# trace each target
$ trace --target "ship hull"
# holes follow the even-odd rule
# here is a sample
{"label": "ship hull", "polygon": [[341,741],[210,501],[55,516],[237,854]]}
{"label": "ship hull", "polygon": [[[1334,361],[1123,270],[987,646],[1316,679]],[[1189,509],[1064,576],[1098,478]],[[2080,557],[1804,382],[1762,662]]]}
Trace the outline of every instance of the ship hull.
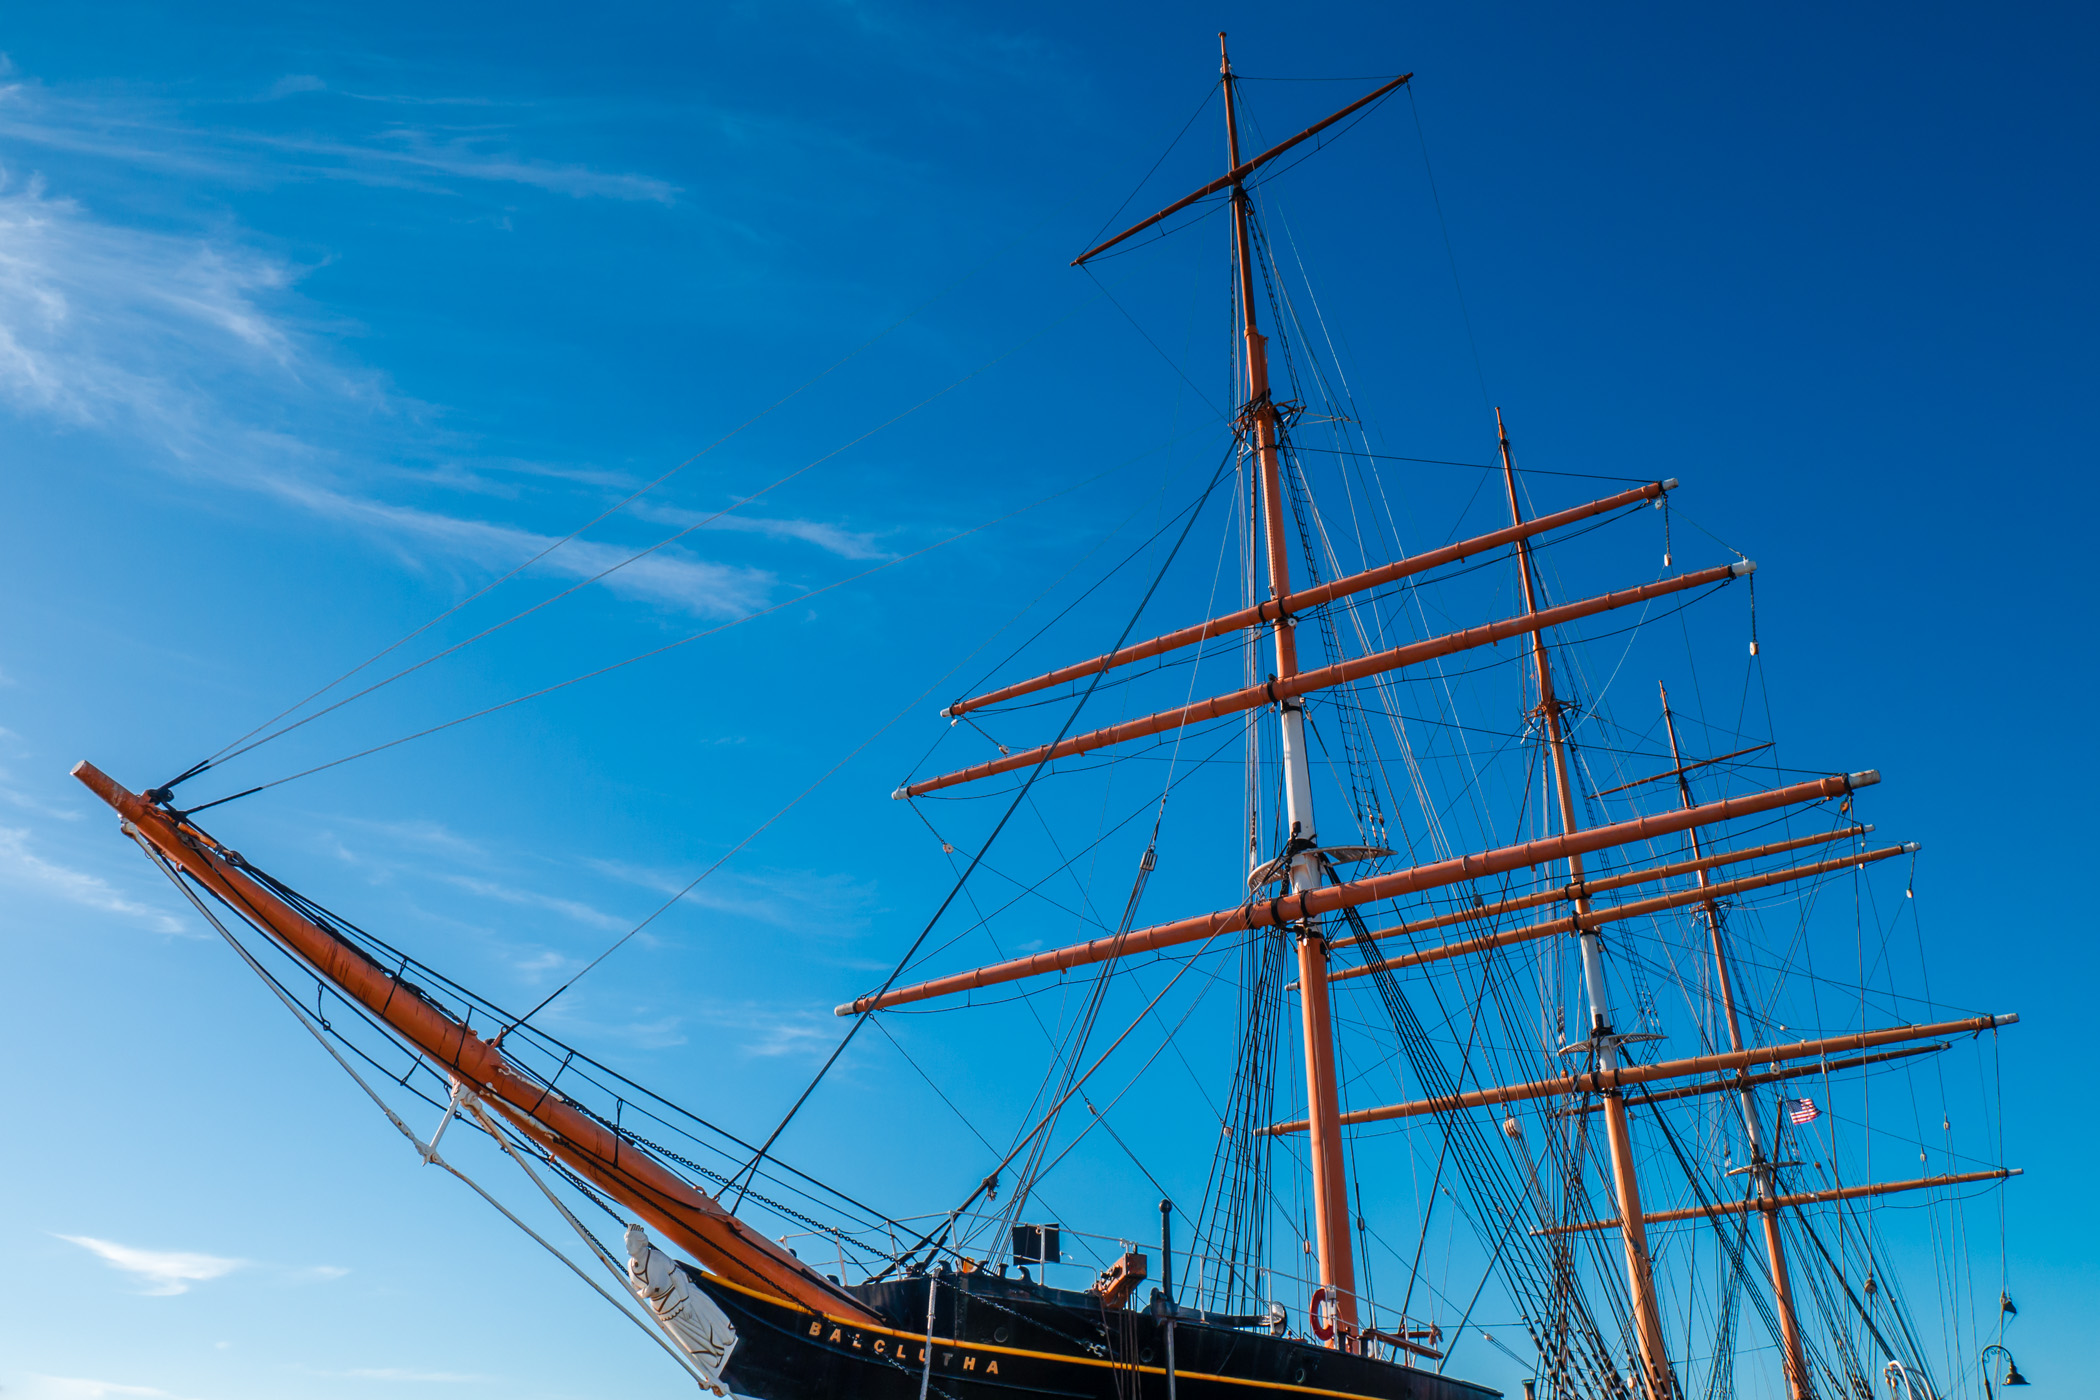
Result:
{"label": "ship hull", "polygon": [[[1022,1397],[1068,1397],[1072,1400],[1125,1400],[1168,1395],[1166,1317],[1155,1312],[1087,1306],[1078,1296],[988,1277],[945,1279],[928,1346],[924,1279],[875,1286],[867,1300],[892,1325],[876,1325],[820,1314],[696,1273],[694,1279],[730,1317],[739,1339],[722,1378],[737,1394],[759,1400],[917,1400],[924,1382],[928,1400],[1018,1400]],[[1422,1369],[1336,1351],[1297,1339],[1176,1319],[1173,1324],[1175,1400],[1247,1400],[1260,1395],[1349,1397],[1364,1400],[1493,1400],[1499,1392]],[[907,1324],[916,1298],[918,1326]]]}

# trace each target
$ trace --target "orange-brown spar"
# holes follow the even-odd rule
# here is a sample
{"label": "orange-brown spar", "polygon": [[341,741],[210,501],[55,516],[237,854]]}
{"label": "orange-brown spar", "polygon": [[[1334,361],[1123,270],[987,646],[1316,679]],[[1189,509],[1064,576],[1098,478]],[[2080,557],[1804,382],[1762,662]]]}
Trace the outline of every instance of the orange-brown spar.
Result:
{"label": "orange-brown spar", "polygon": [[1666,812],[1291,895],[1070,946],[860,998],[835,1009],[838,1016],[856,1015],[871,1009],[909,1003],[1195,941],[1242,929],[1285,926],[1319,914],[1379,901],[1421,889],[1449,885],[1718,822],[1838,796],[1879,781],[1879,774],[1869,770],[1847,775],[1835,775],[1761,793],[1717,801],[1685,810]]}
{"label": "orange-brown spar", "polygon": [[[1907,1047],[1901,1049],[1756,1073],[1736,1072],[1725,1079],[1624,1096],[1628,1107],[1640,1107],[1684,1098],[1716,1093],[1734,1093],[1746,1088],[1808,1076],[1825,1075],[1873,1064],[1944,1051],[1949,1046],[1943,1043]],[[1602,1104],[1593,1103],[1556,1111],[1563,1115],[1583,1115],[1601,1111]]]}
{"label": "orange-brown spar", "polygon": [[1649,484],[1581,505],[1290,594],[1279,602],[1271,598],[1247,608],[974,697],[955,702],[940,713],[953,717],[1185,647],[1231,632],[1294,617],[1339,597],[1366,591],[1548,531],[1649,500],[1658,500],[1677,484],[1674,480]]}
{"label": "orange-brown spar", "polygon": [[[1594,1094],[1621,1087],[1688,1075],[1731,1070],[1915,1040],[1975,1034],[2018,1022],[2017,1013],[2007,1013],[1925,1025],[1893,1027],[1783,1045],[1733,1051],[1643,1065],[1622,1065],[1605,1074],[1581,1073],[1345,1113],[1343,1122],[1350,1124],[1391,1120],[1550,1096]],[[1303,1119],[1271,1125],[1261,1130],[1274,1136],[1306,1131]]]}
{"label": "orange-brown spar", "polygon": [[1667,595],[1748,575],[1754,566],[1743,561],[1553,607],[1288,676],[1270,682],[1017,753],[901,787],[892,796],[915,797],[941,789],[1170,730],[1416,664]]}
{"label": "orange-brown spar", "polygon": [[[1890,1194],[1904,1191],[1936,1188],[1998,1180],[2024,1174],[2021,1168],[2000,1168],[1891,1182],[1862,1184],[1848,1187],[1743,1200],[1721,1201],[1705,1206],[1645,1214],[1644,1223],[1652,1224],[1743,1213],[1749,1209],[1772,1213],[1784,1208]],[[1535,1229],[1532,1234],[1546,1235],[1619,1228],[1619,1220],[1581,1222]]]}
{"label": "orange-brown spar", "polygon": [[[1072,260],[1071,266],[1079,266],[1108,249],[1207,196],[1231,186],[1236,186],[1256,169],[1365,106],[1406,84],[1412,78],[1412,73],[1401,75],[1327,117],[1262,153],[1244,162],[1238,161],[1236,138],[1233,146],[1231,167],[1227,173],[1091,249]],[[1228,118],[1231,112],[1228,86]],[[1220,34],[1222,51],[1225,36]]]}
{"label": "orange-brown spar", "polygon": [[1334,939],[1330,946],[1337,948],[1469,922],[1482,922],[1509,912],[1557,902],[1572,901],[1583,896],[1656,881],[1833,842],[1873,831],[1871,823],[1837,828],[1817,834],[1707,855],[1699,858],[1632,870],[1602,877],[1587,877],[1579,884],[1572,882],[1487,904],[1471,906],[1381,929]]}
{"label": "orange-brown spar", "polygon": [[[1611,922],[1622,921],[1740,893],[1849,869],[1914,852],[1914,843],[1889,847],[1620,904],[1580,910],[1564,918],[1501,931],[1383,959],[1383,967],[1396,970],[1560,934],[1573,934]],[[1367,964],[1330,973],[1330,980],[1339,981],[1372,975],[1379,965]]]}
{"label": "orange-brown spar", "polygon": [[240,859],[197,828],[126,790],[90,764],[81,762],[73,775],[120,814],[141,839],[379,1019],[415,1048],[448,1070],[525,1134],[660,1230],[714,1272],[734,1282],[814,1310],[875,1320],[877,1314],[740,1221],[712,1197],[693,1187],[571,1105],[561,1094],[517,1071],[499,1048],[448,1015],[334,933],[295,910],[242,870]]}

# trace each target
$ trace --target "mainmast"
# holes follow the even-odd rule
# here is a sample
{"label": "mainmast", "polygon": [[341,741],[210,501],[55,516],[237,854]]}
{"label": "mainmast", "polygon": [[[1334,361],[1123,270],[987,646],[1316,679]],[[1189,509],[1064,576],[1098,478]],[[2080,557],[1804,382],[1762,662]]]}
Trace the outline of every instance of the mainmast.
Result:
{"label": "mainmast", "polygon": [[[1354,1350],[1358,1318],[1333,1037],[1326,942],[1317,917],[1306,917],[1295,928],[1304,1050],[1317,1257],[1321,1289],[1335,1311],[1332,1345]],[[1257,328],[1248,193],[1242,176],[1230,182],[1248,394],[1239,414],[1240,430],[1251,439],[1263,520],[1269,597],[1280,602],[1292,594],[1279,456],[1280,424],[1268,376],[1265,339]],[[1301,696],[1287,695],[1278,703],[1290,890],[1294,895],[1327,884],[1327,869],[1318,849]],[[1293,619],[1279,608],[1271,628],[1276,679],[1287,681],[1299,672]],[[1234,78],[1223,32],[1219,33],[1229,172],[1242,168],[1236,120]]]}
{"label": "mainmast", "polygon": [[[1654,1285],[1624,1097],[1615,1086],[1603,1089],[1602,1103],[1641,1364],[1650,1400],[1669,1400],[1676,1393],[1663,1339],[1660,1309]],[[1544,726],[1563,833],[1572,835],[1577,825],[1561,705],[1554,692],[1543,628],[1531,631],[1533,661],[1539,693],[1538,714]],[[1605,1080],[1617,1065],[1621,1037],[1614,1032],[1600,936],[1597,926],[1582,922],[1579,943],[1591,1021],[1588,1038],[1597,1077]],[[1497,408],[1498,439],[1512,521],[1521,522],[1521,506],[1516,488],[1509,439]],[[1517,540],[1522,605],[1527,616],[1538,612],[1529,539]],[[1592,906],[1583,885],[1584,865],[1580,852],[1567,857],[1578,920]]]}
{"label": "mainmast", "polygon": [[[1810,1400],[1813,1394],[1805,1364],[1786,1257],[1778,1218],[1775,1164],[1764,1153],[1759,1115],[1747,1074],[1739,1070],[1738,1098],[1751,1158],[1749,1170],[1761,1208],[1758,1213],[1762,1225],[1780,1326],[1785,1376],[1791,1400]],[[1742,1051],[1744,1044],[1728,961],[1725,953],[1718,902],[1710,896],[1702,902],[1708,924],[1718,992],[1731,1050]],[[1663,714],[1682,805],[1688,808],[1694,804],[1665,689],[1659,684]],[[1703,857],[1697,830],[1689,832],[1695,861]],[[1702,891],[1712,884],[1708,870],[1701,868],[1696,875]]]}

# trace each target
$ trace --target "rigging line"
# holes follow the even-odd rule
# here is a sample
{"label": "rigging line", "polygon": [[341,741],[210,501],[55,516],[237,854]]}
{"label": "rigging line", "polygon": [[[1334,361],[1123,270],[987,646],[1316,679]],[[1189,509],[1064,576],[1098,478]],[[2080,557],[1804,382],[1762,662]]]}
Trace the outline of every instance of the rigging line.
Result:
{"label": "rigging line", "polygon": [[997,1152],[997,1148],[976,1126],[960,1108],[905,1048],[884,1023],[877,1021],[876,1027],[906,1061],[988,1152]]}
{"label": "rigging line", "polygon": [[[246,743],[203,765],[204,769],[239,756],[298,729],[536,613],[630,565],[648,557],[736,509],[797,478],[912,415],[997,366],[1083,310],[1088,303],[1082,301],[1056,319],[927,397],[755,492],[515,614],[288,725]],[[196,767],[187,777],[204,770]]]}
{"label": "rigging line", "polygon": [[[1048,765],[1056,744],[1067,736],[1099,683],[1100,673],[1078,699],[1042,760],[1035,765],[989,836],[983,842],[958,880],[877,992],[874,1001],[893,986],[911,958],[950,907]],[[818,1071],[756,1153],[748,1169],[754,1178],[759,1164],[842,1055],[875,1009],[872,1005],[857,1017]],[[1120,649],[1137,624],[1201,514],[1201,508],[1191,511],[1176,541],[1115,643],[1115,649]],[[1213,493],[1226,472],[1221,462],[1205,492],[1205,500]]]}
{"label": "rigging line", "polygon": [[[1482,1277],[1455,1328],[1452,1345],[1438,1361],[1436,1370],[1440,1375],[1448,1363],[1451,1353],[1461,1341],[1482,1293],[1495,1271],[1495,1267],[1508,1240],[1509,1234],[1516,1224],[1518,1218],[1513,1212],[1507,1221],[1483,1272]],[[1401,1323],[1404,1327],[1405,1315],[1403,1310]]]}
{"label": "rigging line", "polygon": [[[500,1020],[509,1020],[510,1013],[463,988],[427,965],[414,961],[349,921],[336,915],[255,867],[243,864],[248,873],[307,916],[314,919],[356,946],[359,941],[388,954],[387,962],[398,959],[404,974],[409,967],[415,968],[419,976],[427,976],[456,992],[468,1000],[471,1006],[479,1006]],[[567,1046],[535,1028],[527,1028],[528,1039],[535,1037],[565,1052],[564,1065],[571,1063],[599,1071],[646,1098],[659,1103],[746,1151],[751,1150],[751,1144],[715,1124],[710,1123],[687,1110]],[[876,1220],[888,1220],[883,1213],[786,1163],[776,1161],[773,1165]],[[379,1023],[365,1007],[342,997],[340,991],[329,989],[341,1002],[392,1044],[393,1031]],[[259,914],[243,899],[237,913],[267,938],[268,932]],[[689,1132],[649,1112],[645,1105],[633,1105],[658,1121],[696,1142],[701,1142]],[[614,1122],[578,1103],[577,1107],[610,1129],[621,1131]],[[436,1076],[438,1072],[418,1054],[409,1072],[421,1067]],[[383,1068],[361,1049],[344,1038],[344,1044],[379,1068]],[[655,1147],[631,1132],[623,1132],[626,1138],[647,1147]],[[799,1192],[814,1202],[816,1198],[792,1183],[782,1182],[789,1189]],[[619,1094],[616,1090],[585,1077],[586,1081],[605,1092]],[[702,1143],[727,1157],[727,1148]],[[401,1083],[421,1098],[420,1092],[408,1085],[404,1076]],[[317,989],[323,985],[319,976],[315,974]],[[429,1100],[436,1106],[442,1106],[441,1101]],[[712,1179],[727,1180],[710,1173]],[[273,984],[280,985],[271,977]]]}
{"label": "rigging line", "polygon": [[[971,1194],[947,1219],[948,1226],[973,1204],[979,1195],[994,1186],[1000,1173],[1011,1164],[1072,1096],[1077,1094],[1094,1072],[1098,1071],[1129,1038],[1195,963],[1191,961],[1184,963],[1111,1044],[1074,1082],[1061,1098],[1050,1107],[1037,1123],[1009,1152],[983,1180]],[[933,1239],[936,1232],[929,1232],[900,1254],[899,1259],[908,1256]],[[855,1028],[864,1023],[872,1013],[868,1011],[855,1020]],[[1224,935],[1219,933],[1206,940],[1205,949],[1215,939]],[[1146,1063],[1148,1067],[1164,1047],[1162,1046]]]}
{"label": "rigging line", "polygon": [[[794,606],[859,581],[989,529],[1103,479],[1135,461],[1173,444],[1171,439],[1145,453],[973,527],[850,576],[613,663],[410,734],[188,810],[192,813],[281,785],[408,743],[668,652],[713,635]],[[1192,428],[1186,436],[1202,430]]]}
{"label": "rigging line", "polygon": [[1468,342],[1482,394],[1484,407],[1488,406],[1490,397],[1486,388],[1484,374],[1469,312],[1463,290],[1452,244],[1426,141],[1426,132],[1422,123],[1412,83],[1407,88],[1411,112],[1414,118],[1424,166],[1440,228]]}
{"label": "rigging line", "polygon": [[509,1031],[529,1020],[693,891],[696,887],[786,815],[919,705],[975,655],[974,651],[956,663],[826,771],[669,898],[495,1038],[498,1045]]}
{"label": "rigging line", "polygon": [[[1174,1194],[1163,1187],[1107,1121],[1107,1116],[1136,1085],[1174,1042],[1205,997],[1222,976],[1222,968],[1214,968],[1205,984],[1198,989],[1180,1018],[1163,1036],[1160,1044],[1105,1107],[1098,1107],[1083,1093],[1078,1095],[1091,1113],[1090,1121],[1057,1156],[1033,1172],[1033,1180],[1025,1184],[1028,1193],[1035,1193],[1036,1185],[1077,1148],[1094,1126],[1101,1126],[1165,1198]],[[1177,969],[1168,983],[1146,1006],[1119,1040],[1119,1045],[1148,1015],[1165,1028],[1158,1011],[1161,1002],[1174,985],[1222,935],[1213,935]],[[1035,1137],[1060,1114],[1062,1107],[1083,1084],[1087,1075],[1082,1075],[1079,1083],[1050,1109],[1029,1136]],[[1010,1217],[1017,1214],[1017,1200],[1022,1193],[1017,1189],[1005,1213]],[[1177,1205],[1176,1209],[1192,1226],[1198,1223]],[[1086,1074],[1090,1074],[1102,1063],[1098,1061]],[[1047,1146],[1049,1134],[1044,1134],[1042,1141]]]}
{"label": "rigging line", "polygon": [[[1167,365],[1176,373],[1221,420],[1227,417],[1226,413],[1214,402],[1188,374],[1154,339],[1137,318],[1103,285],[1102,293]],[[1082,269],[1099,285],[1099,280],[1089,264]]]}
{"label": "rigging line", "polygon": [[[920,964],[981,929],[991,936],[991,922],[1030,897],[1040,898],[1061,912],[1070,914],[1077,912],[1057,902],[1041,892],[1043,887],[1083,857],[1095,851],[1109,839],[1140,818],[1154,802],[1149,795],[1146,800],[1099,834],[1093,841],[1075,851],[1072,855],[1031,883],[1026,884],[1019,878],[987,864],[983,868],[1014,887],[1018,892],[1013,898],[993,909],[990,914],[983,913],[974,896],[970,896],[971,907],[977,914],[977,921],[959,932],[939,946],[927,951],[924,957],[916,960],[914,965]],[[937,842],[946,850],[953,846],[928,819],[920,803],[909,804],[914,815],[920,819]],[[1212,751],[1213,758],[1226,746],[1222,744]],[[1210,760],[1195,760],[1200,765]],[[995,950],[999,946],[993,934]],[[993,1003],[969,1003],[974,1004],[997,1004]],[[1097,922],[1097,926],[1107,927]],[[963,854],[970,854],[966,849]]]}
{"label": "rigging line", "polygon": [[[1157,845],[1168,801],[1176,786],[1176,770],[1189,726],[1185,724],[1177,728],[1166,771],[1162,779],[1147,847],[1140,863],[1140,868],[1117,930],[1119,940],[1129,933],[1151,873],[1156,863]],[[1071,1037],[1070,1066],[1067,1076],[1077,1067],[1079,1057],[1092,1032],[1120,956],[1120,942],[1114,954],[1103,964],[1091,997]],[[1051,1140],[1052,1130],[1043,1134],[1022,1173],[1019,1184],[1010,1197],[1007,1212],[1008,1219],[1017,1220],[1034,1186],[1049,1169],[1039,1164]],[[1110,1135],[1153,1184],[1158,1187],[1158,1181],[1107,1123],[1103,1114],[1090,1100],[1082,1100]],[[1200,675],[1207,642],[1198,642],[1185,694],[1185,702],[1192,699]],[[1214,611],[1216,595],[1223,572],[1224,550],[1221,546],[1206,607],[1206,611]],[[1221,462],[1213,486],[1222,478],[1225,464]],[[1173,1194],[1161,1187],[1163,1197]],[[1030,806],[1041,815],[1038,807],[1031,801]],[[1097,850],[1103,838],[1097,838],[1095,845]],[[1076,1145],[1083,1132],[1073,1140]]]}
{"label": "rigging line", "polygon": [[[415,638],[609,518],[771,414],[880,342],[1035,234],[1081,196],[1078,192],[1035,224],[811,378],[652,481],[510,570],[229,744],[169,783],[169,787],[215,764],[233,748],[240,745]],[[730,511],[757,498],[755,494],[726,509]]]}
{"label": "rigging line", "polygon": [[[975,693],[983,688],[990,679],[1037,641],[1053,626],[1079,606],[1085,599],[1104,586],[1117,574],[1153,546],[1179,519],[1183,512],[1179,511],[1164,522],[1098,579],[1093,582],[1000,661],[988,670],[968,688],[968,693]],[[1165,489],[1164,485],[1154,497],[1143,502],[1128,516],[1105,534],[1085,555],[1018,613],[1013,617],[1016,621],[1075,571],[1080,563],[1097,551],[1147,509]],[[1236,443],[1228,443],[1224,456],[1228,462],[1236,450]],[[1201,504],[1200,498],[1183,510],[1193,509]],[[911,771],[917,773],[919,764],[915,764]],[[1182,437],[1178,436],[1170,441],[1180,441]],[[925,762],[923,754],[919,763]]]}
{"label": "rigging line", "polygon": [[[166,860],[142,838],[134,835],[133,840],[250,969],[258,974],[288,1010],[403,1135],[422,1153],[426,1146],[310,1020],[304,1010],[212,912]],[[618,1301],[572,1259],[545,1239],[471,1178],[432,1152],[425,1157],[470,1187],[479,1196],[562,1263],[682,1365],[687,1364],[662,1337]]]}
{"label": "rigging line", "polygon": [[[1015,625],[1078,570],[1081,566],[1142,513],[1152,503],[1148,500],[1107,531],[1076,560],[990,634],[970,655],[974,657],[999,636]],[[1050,622],[1058,620],[1138,555],[1172,524],[1170,520],[1081,594]],[[966,693],[973,693],[1038,637],[1042,635],[1042,628],[1037,633],[966,688]],[[915,774],[946,737],[944,729],[911,766],[909,771]]]}
{"label": "rigging line", "polygon": [[1325,77],[1256,77],[1235,71],[1233,75],[1235,83],[1246,82],[1380,82],[1389,81],[1402,75],[1392,73],[1376,75]]}
{"label": "rigging line", "polygon": [[1219,91],[1223,79],[1214,79],[1209,83],[1199,104],[1176,136],[1125,199],[1108,217],[1089,241],[1089,244],[1097,243],[1101,237],[1138,195],[1209,105],[1211,98]]}

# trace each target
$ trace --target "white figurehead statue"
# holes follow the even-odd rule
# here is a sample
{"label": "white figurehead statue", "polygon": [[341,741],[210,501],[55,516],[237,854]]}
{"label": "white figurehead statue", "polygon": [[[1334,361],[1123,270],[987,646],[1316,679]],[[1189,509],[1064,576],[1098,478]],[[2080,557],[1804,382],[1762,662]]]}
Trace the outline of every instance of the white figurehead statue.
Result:
{"label": "white figurehead statue", "polygon": [[729,1319],[708,1295],[692,1285],[684,1270],[668,1255],[653,1244],[642,1224],[629,1224],[625,1236],[631,1285],[672,1340],[702,1372],[706,1384],[718,1395],[729,1394],[720,1377],[738,1340]]}

